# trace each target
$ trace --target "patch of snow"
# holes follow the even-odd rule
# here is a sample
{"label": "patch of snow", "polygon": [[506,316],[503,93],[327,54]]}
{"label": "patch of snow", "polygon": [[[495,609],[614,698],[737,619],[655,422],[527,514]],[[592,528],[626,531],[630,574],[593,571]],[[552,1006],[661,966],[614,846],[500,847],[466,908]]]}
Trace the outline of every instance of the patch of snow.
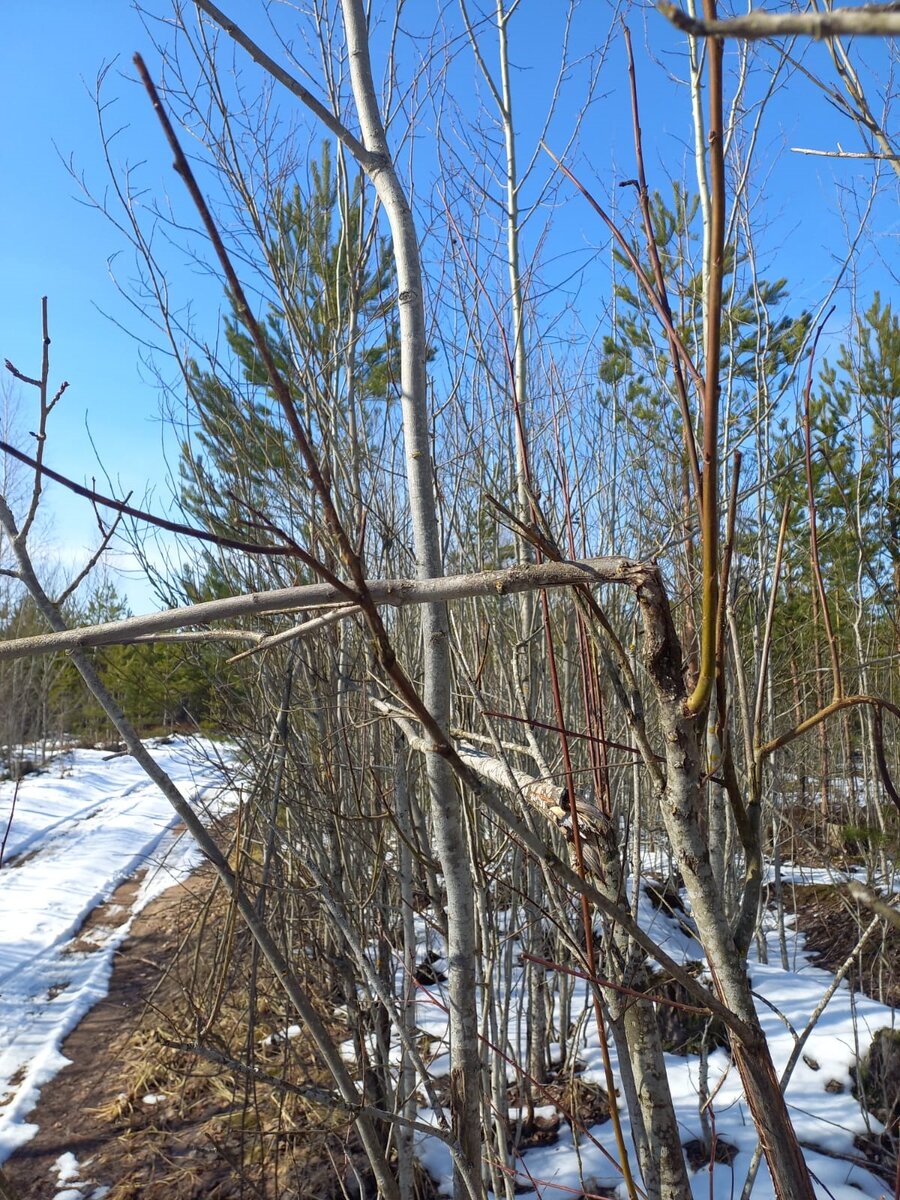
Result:
{"label": "patch of snow", "polygon": [[[55,1193],[54,1200],[86,1200],[85,1189],[92,1186],[92,1180],[81,1178],[82,1171],[92,1160],[88,1159],[81,1165],[71,1152],[66,1152],[56,1159],[53,1166],[57,1174],[57,1187],[61,1189]],[[96,1187],[90,1192],[90,1200],[100,1200],[109,1192],[109,1188]],[[63,1185],[72,1184],[70,1188]]]}
{"label": "patch of snow", "polygon": [[[108,990],[113,955],[129,934],[135,917],[153,898],[188,877],[201,861],[200,853],[164,797],[129,755],[110,759],[102,751],[73,749],[44,774],[27,776],[18,784],[0,783],[0,830],[9,825],[0,882],[0,1163],[34,1135],[36,1127],[27,1121],[42,1088],[68,1061],[61,1052],[63,1040]],[[237,795],[223,787],[222,749],[204,740],[179,737],[148,745],[155,759],[166,769],[192,805],[210,819],[224,814],[237,802]],[[100,921],[78,938],[86,919],[139,869],[145,872],[124,922],[120,906],[111,906],[107,914],[119,924]]]}
{"label": "patch of snow", "polygon": [[80,1165],[72,1152],[65,1152],[56,1159],[53,1165],[57,1175],[59,1184],[63,1184],[73,1180],[77,1180],[80,1174]]}
{"label": "patch of snow", "polygon": [[285,1041],[294,1039],[302,1034],[302,1027],[298,1025],[292,1025],[284,1029],[273,1033],[263,1038],[260,1044],[265,1047],[275,1047],[281,1044]]}
{"label": "patch of snow", "polygon": [[[837,990],[805,1044],[804,1052],[818,1070],[801,1060],[792,1073],[786,1092],[790,1114],[814,1179],[819,1200],[883,1200],[889,1189],[874,1174],[848,1160],[861,1157],[853,1145],[855,1135],[880,1128],[853,1097],[850,1071],[878,1028],[897,1025],[894,1011],[850,990],[845,983]],[[530,1147],[515,1162],[517,1188],[542,1200],[560,1200],[584,1193],[625,1197],[610,1122],[575,1132],[563,1121],[555,1144]],[[759,962],[754,948],[749,965],[760,1018],[778,1073],[783,1071],[796,1043],[791,1028],[801,1034],[834,976],[813,964],[805,952],[802,934],[788,930],[789,972],[780,967],[777,929],[767,929],[769,964]],[[693,1172],[691,1182],[696,1200],[733,1200],[741,1191],[758,1142],[737,1072],[726,1050],[718,1049],[708,1056],[708,1079],[717,1136],[738,1150],[733,1162]],[[416,988],[416,1026],[432,1040],[425,1056],[432,1077],[450,1075],[446,983]],[[668,1078],[684,1143],[699,1136],[699,1057],[666,1055]],[[685,923],[653,905],[642,892],[638,902],[638,922],[680,964],[705,962],[699,943],[685,930]],[[494,1004],[510,1003],[506,1042],[510,1058],[525,1061],[527,1024],[521,1017],[526,1002],[523,968],[514,968],[508,986],[501,971],[492,980]],[[581,1022],[576,1055],[586,1066],[581,1079],[605,1087],[603,1061],[586,982],[577,980],[573,1018],[583,1009],[590,1019]],[[415,1135],[416,1155],[444,1195],[451,1192],[452,1162],[446,1142],[419,1129]],[[774,1186],[763,1161],[753,1191],[753,1200],[774,1200]],[[431,930],[417,919],[418,956],[442,948]],[[784,868],[783,877],[824,880],[827,874]],[[626,1108],[620,1099],[620,1118],[626,1143],[631,1148],[631,1131]],[[416,1115],[420,1124],[435,1125],[435,1113],[422,1106]],[[355,1046],[351,1040],[339,1047],[346,1062],[355,1064]],[[614,1045],[609,1045],[613,1074],[620,1076]],[[397,989],[403,985],[403,970],[397,958]],[[509,957],[516,962],[519,946],[514,946]],[[391,1062],[397,1062],[397,1048],[391,1046]]]}

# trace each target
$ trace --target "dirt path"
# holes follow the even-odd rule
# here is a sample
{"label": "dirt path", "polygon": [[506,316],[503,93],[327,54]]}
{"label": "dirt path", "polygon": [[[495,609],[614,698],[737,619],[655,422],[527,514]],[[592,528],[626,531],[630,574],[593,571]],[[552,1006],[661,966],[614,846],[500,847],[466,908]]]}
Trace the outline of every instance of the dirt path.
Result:
{"label": "dirt path", "polygon": [[[137,1028],[181,941],[192,897],[204,889],[203,871],[182,885],[175,886],[147,906],[137,917],[129,937],[115,954],[109,994],[86,1015],[61,1048],[71,1063],[43,1088],[38,1105],[28,1119],[39,1126],[39,1133],[8,1160],[3,1169],[22,1200],[49,1200],[65,1187],[80,1188],[85,1200],[99,1187],[114,1184],[116,1147],[122,1131],[102,1111],[114,1105],[123,1088],[123,1065],[109,1049],[124,1032]],[[139,875],[124,882],[108,902],[95,910],[82,929],[76,949],[88,950],[93,935],[124,920],[141,881]],[[61,1184],[54,1164],[61,1155],[71,1152],[82,1166],[80,1177]],[[144,1189],[142,1194],[150,1198],[165,1192]]]}
{"label": "dirt path", "polygon": [[[228,1065],[248,1055],[248,1041],[259,1048],[265,1036],[295,1022],[278,985],[262,964],[255,967],[249,937],[235,921],[229,897],[220,887],[210,899],[214,873],[206,867],[147,906],[115,956],[109,994],[92,1009],[64,1043],[61,1051],[72,1061],[45,1087],[29,1121],[39,1127],[36,1136],[9,1159],[3,1169],[17,1196],[6,1197],[0,1176],[0,1200],[243,1200],[340,1200],[346,1180],[366,1177],[367,1168],[348,1118],[339,1108],[317,1106]],[[329,1079],[305,1039],[296,1037],[259,1051],[258,1069],[328,1088]],[[74,952],[87,953],[121,915],[138,883],[132,879],[85,923]],[[193,1040],[200,1014],[216,1014],[206,1042],[229,1056],[224,1062],[178,1049]],[[78,1173],[62,1180],[57,1163],[63,1154],[78,1161]]]}

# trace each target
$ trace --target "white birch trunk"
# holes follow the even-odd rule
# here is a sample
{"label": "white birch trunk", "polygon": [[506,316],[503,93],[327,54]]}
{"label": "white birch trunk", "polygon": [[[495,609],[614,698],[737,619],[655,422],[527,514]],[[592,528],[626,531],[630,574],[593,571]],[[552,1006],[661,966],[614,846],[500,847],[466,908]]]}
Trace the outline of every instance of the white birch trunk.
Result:
{"label": "white birch trunk", "polygon": [[[395,814],[399,832],[398,849],[402,914],[404,979],[401,1002],[402,1016],[408,1041],[414,1042],[417,1035],[416,1014],[416,946],[412,852],[413,832],[409,798],[407,770],[407,752],[402,734],[396,732],[394,738],[394,786]],[[396,1133],[399,1191],[402,1200],[414,1200],[414,1163],[412,1130],[400,1127]],[[403,1116],[410,1121],[416,1119],[416,1069],[408,1049],[404,1046],[400,1073],[398,1105]]]}
{"label": "white birch trunk", "polygon": [[[434,492],[427,398],[425,308],[419,249],[412,212],[392,161],[374,87],[365,12],[361,0],[341,0],[353,91],[364,147],[382,161],[369,173],[390,225],[397,276],[401,357],[400,378],[407,479],[418,576],[435,579],[444,573]],[[444,875],[447,898],[450,1023],[451,1038],[451,1106],[454,1128],[464,1162],[479,1176],[481,1153],[480,1083],[475,988],[475,930],[472,881],[464,833],[463,816],[449,764],[433,751],[425,756],[437,855]],[[450,724],[450,660],[447,616],[444,604],[427,604],[421,610],[423,657],[423,700],[442,730]],[[454,1197],[461,1200],[469,1194],[459,1171],[454,1173]]]}

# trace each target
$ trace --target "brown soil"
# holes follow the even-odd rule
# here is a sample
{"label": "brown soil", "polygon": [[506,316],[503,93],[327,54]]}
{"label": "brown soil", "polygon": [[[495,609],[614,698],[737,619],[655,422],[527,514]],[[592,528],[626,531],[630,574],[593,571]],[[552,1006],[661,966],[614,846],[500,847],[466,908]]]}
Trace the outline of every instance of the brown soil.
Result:
{"label": "brown soil", "polygon": [[[98,1120],[94,1110],[111,1103],[123,1088],[123,1062],[108,1051],[126,1029],[134,1029],[142,1022],[148,1001],[180,943],[179,925],[187,892],[181,887],[172,889],[150,904],[137,918],[130,937],[116,953],[109,995],[89,1012],[64,1043],[62,1050],[72,1062],[42,1091],[39,1103],[28,1119],[39,1126],[39,1133],[5,1164],[4,1172],[23,1200],[50,1200],[60,1188],[53,1164],[59,1156],[71,1150],[80,1163],[95,1159],[82,1175],[97,1186],[111,1183],[113,1172],[103,1165],[115,1136],[107,1121]],[[106,910],[131,903],[140,881],[134,878],[122,884],[115,894],[88,919],[73,950],[92,951],[97,945],[88,935],[101,932],[102,927],[123,923],[127,912]]]}
{"label": "brown soil", "polygon": [[[68,1182],[89,1197],[97,1186],[110,1188],[106,1200],[320,1200],[338,1200],[360,1180],[362,1199],[370,1193],[370,1174],[345,1111],[327,1102],[332,1086],[303,1037],[266,1049],[261,1046],[263,1036],[295,1023],[269,973],[256,962],[223,888],[215,888],[211,871],[203,869],[184,886],[171,889],[139,914],[131,935],[116,954],[109,995],[88,1014],[64,1044],[63,1053],[73,1061],[47,1086],[29,1119],[40,1131],[5,1164],[4,1173],[20,1200],[51,1200],[60,1188],[54,1161],[71,1151],[81,1166],[80,1179]],[[82,950],[89,952],[134,893],[131,880],[81,932]],[[317,978],[304,980],[326,1018],[334,1005],[320,963],[312,964]],[[194,1045],[201,1027],[206,1058],[184,1049]],[[421,1178],[421,1197],[435,1196],[428,1179]],[[300,1094],[301,1087],[322,1089],[313,1100]],[[287,1080],[286,1087],[272,1087],[263,1077]],[[257,1077],[240,1069],[249,1061]],[[334,1026],[334,1035],[344,1038],[346,1031]],[[0,1197],[6,1198],[0,1173]]]}
{"label": "brown soil", "polygon": [[81,927],[76,938],[65,948],[64,953],[90,953],[106,940],[107,935],[123,925],[127,921],[143,880],[146,874],[146,869],[142,869],[135,875],[122,883],[108,900],[98,906],[90,912]]}

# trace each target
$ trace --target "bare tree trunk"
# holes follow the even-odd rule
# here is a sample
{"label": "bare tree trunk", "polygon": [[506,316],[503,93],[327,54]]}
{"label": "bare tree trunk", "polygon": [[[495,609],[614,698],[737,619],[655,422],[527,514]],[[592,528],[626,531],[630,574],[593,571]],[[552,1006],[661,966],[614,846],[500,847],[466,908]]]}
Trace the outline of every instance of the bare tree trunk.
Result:
{"label": "bare tree trunk", "polygon": [[[419,249],[413,216],[391,157],[375,91],[370,58],[366,17],[361,0],[341,0],[350,65],[351,81],[365,149],[381,159],[381,166],[369,173],[391,226],[399,299],[401,354],[401,391],[408,489],[419,578],[436,578],[444,573],[434,493],[427,400],[425,309]],[[447,898],[451,1064],[451,1107],[454,1127],[464,1162],[479,1174],[481,1155],[480,1081],[475,986],[476,945],[472,879],[464,832],[463,816],[450,765],[434,751],[425,756],[435,834],[435,846],[444,876]],[[450,655],[446,605],[430,604],[422,607],[423,701],[442,731],[450,725]],[[468,1192],[459,1172],[454,1173],[454,1196],[459,1200]]]}
{"label": "bare tree trunk", "polygon": [[[681,1147],[681,1137],[672,1101],[660,1033],[653,1005],[611,988],[605,988],[604,998],[617,1048],[624,1091],[644,1187],[649,1200],[690,1200],[691,1191]],[[590,867],[596,887],[615,905],[623,904],[624,889],[619,855],[611,839],[612,825],[602,820],[591,823],[582,821],[582,836],[587,843],[585,861]],[[608,923],[605,975],[638,992],[647,988],[646,955],[617,923]]]}
{"label": "bare tree trunk", "polygon": [[737,950],[721,895],[713,879],[709,850],[701,826],[701,773],[698,719],[686,713],[681,654],[667,601],[658,577],[636,588],[645,621],[645,663],[656,687],[667,768],[665,786],[660,796],[661,810],[676,864],[682,874],[712,974],[721,999],[742,1023],[743,1030],[731,1029],[732,1049],[779,1200],[814,1200],[815,1194],[772,1062],[770,1051],[755,1009],[745,964]]}
{"label": "bare tree trunk", "polygon": [[[407,752],[402,734],[398,730],[394,736],[394,790],[395,810],[399,833],[398,848],[403,938],[403,968],[404,974],[401,1006],[407,1037],[413,1042],[416,1037],[416,947],[412,850],[413,832],[408,789]],[[410,1129],[399,1129],[397,1136],[398,1182],[402,1200],[414,1200],[414,1159],[412,1134]],[[398,1105],[406,1119],[414,1120],[416,1111],[416,1070],[408,1050],[404,1046],[400,1072]]]}

